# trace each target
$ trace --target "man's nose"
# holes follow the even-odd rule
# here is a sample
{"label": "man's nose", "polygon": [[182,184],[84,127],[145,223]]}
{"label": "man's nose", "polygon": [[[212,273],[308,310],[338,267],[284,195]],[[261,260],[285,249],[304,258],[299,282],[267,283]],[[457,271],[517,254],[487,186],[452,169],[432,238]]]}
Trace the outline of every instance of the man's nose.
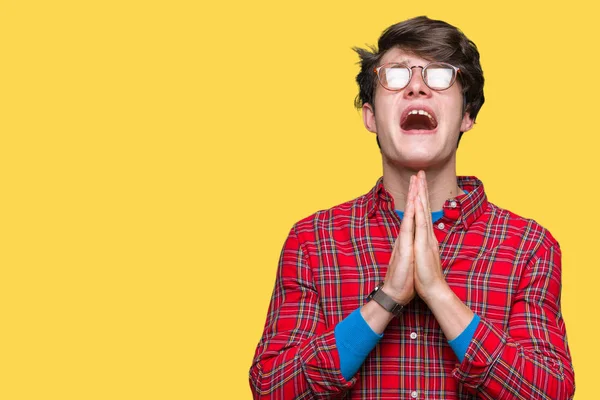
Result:
{"label": "man's nose", "polygon": [[412,73],[412,77],[404,91],[404,97],[408,98],[419,97],[427,97],[431,96],[432,91],[425,83],[423,79],[422,72],[422,67],[417,66],[411,67]]}

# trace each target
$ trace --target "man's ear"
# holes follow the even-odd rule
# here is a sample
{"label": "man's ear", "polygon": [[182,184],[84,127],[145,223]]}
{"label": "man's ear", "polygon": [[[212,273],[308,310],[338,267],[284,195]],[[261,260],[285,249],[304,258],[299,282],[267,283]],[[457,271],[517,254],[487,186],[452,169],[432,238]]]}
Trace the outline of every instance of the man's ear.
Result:
{"label": "man's ear", "polygon": [[475,121],[471,118],[470,113],[466,111],[463,116],[461,123],[460,132],[465,132],[470,130],[473,126]]}
{"label": "man's ear", "polygon": [[365,103],[362,107],[362,110],[363,122],[367,130],[368,130],[373,133],[377,133],[377,131],[374,112],[373,108],[369,103]]}

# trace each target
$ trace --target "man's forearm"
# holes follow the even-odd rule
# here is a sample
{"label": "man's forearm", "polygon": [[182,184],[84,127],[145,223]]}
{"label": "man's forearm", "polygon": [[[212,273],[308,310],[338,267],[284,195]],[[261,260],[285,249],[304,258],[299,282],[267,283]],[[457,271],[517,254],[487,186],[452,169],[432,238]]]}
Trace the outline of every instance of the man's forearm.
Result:
{"label": "man's forearm", "polygon": [[[341,376],[338,365],[335,361],[335,336],[332,328],[322,333],[316,333],[311,337],[272,356],[274,345],[266,349],[262,354],[258,354],[250,370],[250,384],[254,399],[269,399],[312,398],[316,397],[331,398],[338,396],[353,386],[354,382],[348,382]],[[281,342],[288,339],[282,336],[275,336],[270,338],[271,343]]]}
{"label": "man's forearm", "polygon": [[382,334],[394,316],[392,313],[386,310],[380,305],[374,301],[370,301],[361,307],[361,314],[364,319],[373,331],[378,334]]}
{"label": "man's forearm", "polygon": [[355,382],[347,382],[341,374],[337,354],[334,327],[327,325],[321,311],[319,294],[315,288],[311,268],[294,227],[285,242],[280,259],[275,286],[272,296],[262,337],[257,347],[250,371],[250,384],[255,399],[310,398],[317,397],[330,398],[338,396],[350,388]]}
{"label": "man's forearm", "polygon": [[[556,345],[553,352],[547,350],[542,353],[520,343],[518,336],[511,337],[510,333],[517,333],[518,327],[514,331],[504,332],[483,317],[472,340],[476,342],[476,346],[471,346],[460,369],[455,372],[455,377],[467,387],[485,392],[489,397],[503,400],[515,398],[568,399],[572,398],[574,387],[573,373],[568,353],[559,347],[563,342],[557,332],[548,333]],[[448,340],[452,340],[462,333],[475,315],[448,286],[441,285],[432,295],[427,297],[426,302]],[[520,310],[525,302],[519,301],[513,306],[515,318],[519,318],[523,315],[529,315],[532,325],[544,326],[537,322],[545,314],[539,310],[529,309]],[[509,382],[504,379],[508,376],[519,377]],[[487,384],[483,385],[484,376]],[[531,340],[527,335],[527,342]]]}
{"label": "man's forearm", "polygon": [[461,334],[473,319],[474,315],[470,308],[461,301],[445,282],[439,289],[434,292],[424,300],[434,315],[448,341],[453,340]]}

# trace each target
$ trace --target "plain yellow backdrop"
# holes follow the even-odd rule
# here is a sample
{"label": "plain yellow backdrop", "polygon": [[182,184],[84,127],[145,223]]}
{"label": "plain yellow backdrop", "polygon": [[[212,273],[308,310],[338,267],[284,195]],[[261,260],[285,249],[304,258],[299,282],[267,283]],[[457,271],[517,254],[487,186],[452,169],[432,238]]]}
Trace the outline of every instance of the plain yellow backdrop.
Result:
{"label": "plain yellow backdrop", "polygon": [[475,128],[464,136],[458,155],[458,172],[482,178],[491,202],[543,224],[559,240],[563,253],[563,308],[576,374],[577,400],[597,398],[594,383],[598,369],[598,278],[595,203],[598,193],[598,11],[583,0],[565,2],[391,1],[360,2],[194,1],[0,1],[0,399],[249,399],[248,370],[263,327],[281,247],[294,221],[368,192],[382,171],[374,136],[363,128],[360,115],[353,107],[357,58],[350,47],[375,43],[384,27],[417,14],[443,19],[461,28],[479,46],[486,80],[486,100]]}

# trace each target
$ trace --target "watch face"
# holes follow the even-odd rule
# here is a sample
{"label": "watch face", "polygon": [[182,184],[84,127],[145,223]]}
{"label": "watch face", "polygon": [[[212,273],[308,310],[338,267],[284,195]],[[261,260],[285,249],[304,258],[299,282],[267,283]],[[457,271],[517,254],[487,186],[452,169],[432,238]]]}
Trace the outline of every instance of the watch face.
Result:
{"label": "watch face", "polygon": [[369,295],[368,294],[367,300],[371,300],[376,292],[380,289],[380,287],[378,284]]}
{"label": "watch face", "polygon": [[376,285],[372,292],[368,295],[367,300],[372,300],[375,294],[380,291],[380,290],[383,286],[383,282],[380,282],[380,283]]}

